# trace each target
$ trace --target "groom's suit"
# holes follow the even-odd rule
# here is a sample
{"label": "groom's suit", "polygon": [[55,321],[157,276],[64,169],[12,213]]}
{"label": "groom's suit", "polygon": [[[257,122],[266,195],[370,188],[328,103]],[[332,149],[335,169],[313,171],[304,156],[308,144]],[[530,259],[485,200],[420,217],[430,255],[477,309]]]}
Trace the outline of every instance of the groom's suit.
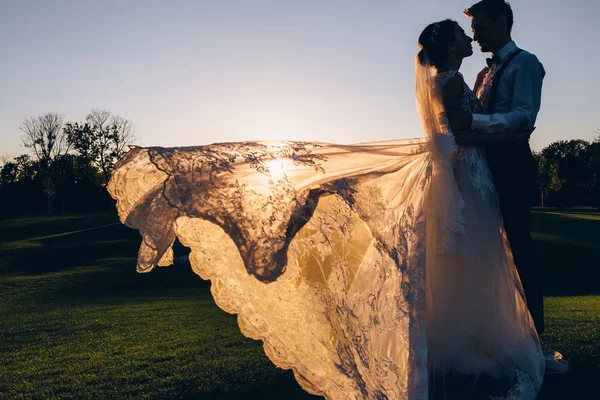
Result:
{"label": "groom's suit", "polygon": [[[541,334],[544,329],[543,304],[540,271],[534,255],[530,229],[531,204],[536,185],[537,167],[529,145],[529,140],[523,140],[518,142],[486,146],[486,155],[498,193],[504,226],[512,251],[516,267],[522,282],[529,310],[533,318],[537,331]],[[519,49],[514,42],[510,42],[494,55],[493,59],[488,61],[489,66],[481,72],[475,87],[475,93],[482,102],[486,114],[474,114],[471,129],[491,134],[517,130],[533,129],[540,108],[542,83],[545,73],[544,68],[535,55]]]}

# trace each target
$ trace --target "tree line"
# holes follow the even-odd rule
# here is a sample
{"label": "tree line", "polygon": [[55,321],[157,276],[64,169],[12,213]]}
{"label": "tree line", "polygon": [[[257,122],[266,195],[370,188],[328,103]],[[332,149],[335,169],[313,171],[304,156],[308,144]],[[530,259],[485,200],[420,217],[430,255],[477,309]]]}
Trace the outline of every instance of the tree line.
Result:
{"label": "tree line", "polygon": [[22,134],[22,145],[29,150],[29,154],[23,154],[11,160],[3,160],[0,171],[0,213],[4,215],[13,215],[33,211],[44,211],[51,215],[57,212],[91,212],[112,210],[115,206],[105,188],[117,161],[125,154],[136,139],[134,125],[127,119],[102,109],[92,109],[83,122],[65,122],[63,115],[53,112],[34,117],[26,117],[20,127]]}
{"label": "tree line", "polygon": [[[0,215],[16,215],[28,212],[46,212],[51,215],[57,212],[92,212],[114,210],[114,203],[106,191],[106,185],[118,160],[126,154],[130,145],[136,140],[134,125],[128,120],[103,109],[92,109],[83,122],[65,122],[64,117],[57,113],[49,113],[39,116],[25,118],[20,127],[22,134],[22,145],[31,152],[0,163]],[[592,142],[579,139],[553,142],[542,150],[534,153],[538,167],[538,186],[536,190],[535,205],[550,207],[593,206],[600,209],[600,129],[597,138]]]}
{"label": "tree line", "polygon": [[593,142],[577,139],[565,141],[557,141],[552,143],[539,152],[534,153],[538,167],[538,197],[536,204],[541,206],[562,208],[576,206],[593,206],[600,209],[600,129],[598,135]]}

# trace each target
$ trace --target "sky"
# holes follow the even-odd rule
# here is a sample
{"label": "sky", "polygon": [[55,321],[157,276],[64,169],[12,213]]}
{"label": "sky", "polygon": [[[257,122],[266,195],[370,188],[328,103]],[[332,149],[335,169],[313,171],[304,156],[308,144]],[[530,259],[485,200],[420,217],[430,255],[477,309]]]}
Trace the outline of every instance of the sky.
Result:
{"label": "sky", "polygon": [[[461,12],[475,2],[471,0],[199,0],[192,1],[122,0],[90,1],[86,0],[0,0],[0,156],[12,157],[24,153],[19,127],[25,117],[58,111],[68,121],[82,121],[92,108],[106,109],[133,122],[141,146],[184,146],[247,140],[314,140],[337,143],[349,143],[422,137],[414,99],[414,61],[419,33],[430,23],[447,18],[455,19],[470,33],[470,21]],[[600,87],[598,42],[600,38],[600,0],[521,0],[511,1],[515,17],[513,37],[517,45],[537,55],[547,72],[543,88],[542,106],[531,142],[533,150],[539,150],[555,140],[593,139],[600,124],[599,99]],[[471,84],[489,54],[482,54],[474,42],[475,55],[465,60],[461,70],[467,82]]]}

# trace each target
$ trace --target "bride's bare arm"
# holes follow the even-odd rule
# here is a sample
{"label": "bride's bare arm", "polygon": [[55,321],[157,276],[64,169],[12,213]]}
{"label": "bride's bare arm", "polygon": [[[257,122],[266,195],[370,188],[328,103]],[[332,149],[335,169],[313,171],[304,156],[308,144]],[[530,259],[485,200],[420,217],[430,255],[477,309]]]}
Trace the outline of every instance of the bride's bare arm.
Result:
{"label": "bride's bare arm", "polygon": [[[442,98],[447,115],[449,119],[457,112],[461,110],[461,98],[463,94],[464,88],[464,82],[462,76],[457,73],[446,82],[442,88]],[[450,121],[450,122],[452,126],[452,121]]]}
{"label": "bride's bare arm", "polygon": [[472,122],[472,113],[462,108],[461,101],[465,86],[462,75],[456,73],[442,88],[442,96],[447,118],[450,125],[453,131],[458,130],[464,130],[469,129]]}

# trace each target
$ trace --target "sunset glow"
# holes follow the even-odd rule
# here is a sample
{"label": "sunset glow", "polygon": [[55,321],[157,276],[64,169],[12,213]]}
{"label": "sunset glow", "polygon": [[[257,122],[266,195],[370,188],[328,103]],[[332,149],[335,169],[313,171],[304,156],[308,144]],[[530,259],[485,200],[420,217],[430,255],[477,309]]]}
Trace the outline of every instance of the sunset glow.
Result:
{"label": "sunset glow", "polygon": [[[3,55],[4,62],[0,85],[7,95],[0,98],[0,156],[14,157],[22,154],[19,126],[25,117],[58,111],[68,121],[82,121],[92,108],[107,109],[130,120],[135,126],[140,146],[186,146],[249,140],[309,140],[344,144],[423,137],[414,101],[414,64],[418,35],[427,24],[443,18],[454,18],[469,33],[469,20],[461,12],[471,2],[463,0],[433,0],[427,3],[349,1],[339,2],[308,1],[298,2],[277,2],[262,0],[237,2],[181,2],[176,5],[156,0],[120,2],[118,12],[100,2],[38,2],[40,7],[31,7],[31,2],[8,2],[0,14],[0,37],[4,38]],[[548,0],[542,8],[538,2],[515,1],[514,39],[519,46],[536,54],[547,70],[537,128],[530,142],[535,151],[556,140],[592,139],[598,126],[596,93],[600,92],[600,80],[594,78],[588,66],[600,64],[599,56],[583,38],[600,37],[600,25],[596,22],[600,3],[575,0],[567,7],[557,0]],[[489,54],[481,54],[475,44],[475,54],[464,62],[460,70],[468,84],[472,84]]]}
{"label": "sunset glow", "polygon": [[286,172],[286,168],[288,167],[290,162],[288,160],[280,159],[275,159],[266,163],[269,169],[271,176],[271,178],[275,181],[281,180],[284,176]]}

